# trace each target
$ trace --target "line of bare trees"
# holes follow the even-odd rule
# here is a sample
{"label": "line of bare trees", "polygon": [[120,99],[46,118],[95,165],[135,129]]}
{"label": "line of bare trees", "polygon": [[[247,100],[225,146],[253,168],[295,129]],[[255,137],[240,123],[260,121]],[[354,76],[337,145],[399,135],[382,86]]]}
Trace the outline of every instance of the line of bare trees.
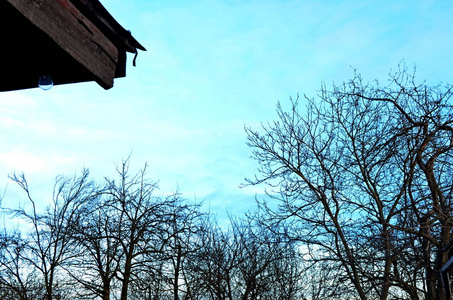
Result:
{"label": "line of bare trees", "polygon": [[302,291],[302,269],[295,244],[288,242],[261,225],[252,217],[232,220],[230,228],[220,228],[209,214],[202,212],[201,205],[191,203],[179,194],[161,195],[155,183],[146,177],[146,167],[136,174],[131,174],[127,160],[117,168],[117,176],[97,184],[91,179],[87,170],[72,178],[60,177],[56,180],[52,201],[43,211],[34,197],[24,176],[11,175],[11,179],[21,187],[28,199],[29,205],[12,209],[3,209],[5,221],[21,220],[16,227],[4,226],[0,236],[0,299],[8,300],[57,299],[138,299],[142,300],[173,299],[299,299]]}

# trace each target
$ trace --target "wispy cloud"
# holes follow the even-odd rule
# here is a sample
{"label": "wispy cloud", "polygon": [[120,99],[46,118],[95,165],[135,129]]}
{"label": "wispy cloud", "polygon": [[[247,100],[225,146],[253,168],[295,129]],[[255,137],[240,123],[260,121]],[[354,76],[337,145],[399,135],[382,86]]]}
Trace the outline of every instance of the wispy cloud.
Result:
{"label": "wispy cloud", "polygon": [[146,162],[150,164],[149,175],[160,182],[163,191],[175,190],[177,185],[184,194],[210,201],[211,207],[222,210],[225,206],[246,209],[256,193],[263,193],[260,187],[238,188],[244,177],[251,177],[256,171],[256,163],[249,158],[250,151],[245,144],[244,125],[258,127],[260,122],[275,120],[275,104],[299,93],[314,96],[322,80],[328,84],[347,80],[352,73],[350,66],[357,68],[370,80],[384,76],[403,58],[408,64],[417,63],[422,78],[447,81],[452,77],[450,30],[453,26],[453,19],[449,17],[453,7],[448,1],[276,1],[189,1],[107,0],[102,3],[149,51],[139,53],[136,69],[128,64],[127,77],[115,80],[114,88],[106,92],[93,83],[57,86],[46,93],[38,89],[0,94],[0,189],[8,183],[7,174],[13,170],[24,171],[33,175],[44,188],[51,189],[55,176],[62,173],[72,174],[84,167],[89,167],[97,178],[112,174],[115,163],[132,154],[133,167],[138,169]]}

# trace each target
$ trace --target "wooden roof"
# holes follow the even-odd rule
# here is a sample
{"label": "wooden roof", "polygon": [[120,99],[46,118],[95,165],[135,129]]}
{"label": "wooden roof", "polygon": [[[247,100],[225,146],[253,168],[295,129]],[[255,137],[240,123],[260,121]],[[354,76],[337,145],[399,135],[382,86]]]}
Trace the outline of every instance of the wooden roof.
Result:
{"label": "wooden roof", "polygon": [[126,52],[135,53],[139,50],[147,50],[132,37],[131,33],[123,28],[108,12],[98,0],[0,0],[0,7],[1,53],[0,68],[0,91],[6,91],[37,87],[39,78],[44,75],[50,75],[55,85],[91,81],[95,81],[104,88],[108,89],[112,87],[114,78],[126,76]]}

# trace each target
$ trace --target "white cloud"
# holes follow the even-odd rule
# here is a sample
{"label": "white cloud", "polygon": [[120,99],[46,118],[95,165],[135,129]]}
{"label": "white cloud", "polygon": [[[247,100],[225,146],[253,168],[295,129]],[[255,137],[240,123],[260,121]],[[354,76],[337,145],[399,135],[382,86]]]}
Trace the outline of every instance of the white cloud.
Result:
{"label": "white cloud", "polygon": [[22,172],[26,174],[41,173],[45,172],[47,173],[51,173],[56,171],[56,166],[67,166],[73,164],[77,161],[74,157],[67,157],[56,155],[49,155],[33,153],[30,153],[18,150],[19,151],[7,152],[0,152],[0,163],[3,169],[7,169],[11,171]]}

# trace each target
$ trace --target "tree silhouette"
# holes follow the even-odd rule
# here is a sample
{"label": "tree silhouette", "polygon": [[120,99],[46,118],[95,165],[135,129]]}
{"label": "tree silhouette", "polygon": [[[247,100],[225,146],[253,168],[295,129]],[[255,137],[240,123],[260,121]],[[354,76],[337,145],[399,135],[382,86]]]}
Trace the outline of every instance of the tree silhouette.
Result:
{"label": "tree silhouette", "polygon": [[[349,292],[361,299],[399,297],[434,299],[445,299],[438,271],[448,258],[441,248],[452,238],[451,198],[452,188],[453,108],[450,102],[453,88],[449,85],[429,86],[415,83],[415,76],[403,66],[390,75],[388,84],[381,86],[379,82],[365,83],[357,72],[350,81],[329,90],[323,85],[317,100],[308,98],[292,100],[287,110],[279,103],[277,107],[278,121],[263,125],[261,130],[246,129],[249,145],[253,150],[253,156],[260,165],[258,176],[247,180],[249,184],[268,184],[268,196],[278,201],[278,207],[263,200],[262,205],[268,212],[268,222],[292,224],[286,234],[308,246],[306,251],[317,261],[329,261],[342,267],[337,279],[348,283],[354,289]],[[302,101],[307,102],[302,112],[299,106]]]}

